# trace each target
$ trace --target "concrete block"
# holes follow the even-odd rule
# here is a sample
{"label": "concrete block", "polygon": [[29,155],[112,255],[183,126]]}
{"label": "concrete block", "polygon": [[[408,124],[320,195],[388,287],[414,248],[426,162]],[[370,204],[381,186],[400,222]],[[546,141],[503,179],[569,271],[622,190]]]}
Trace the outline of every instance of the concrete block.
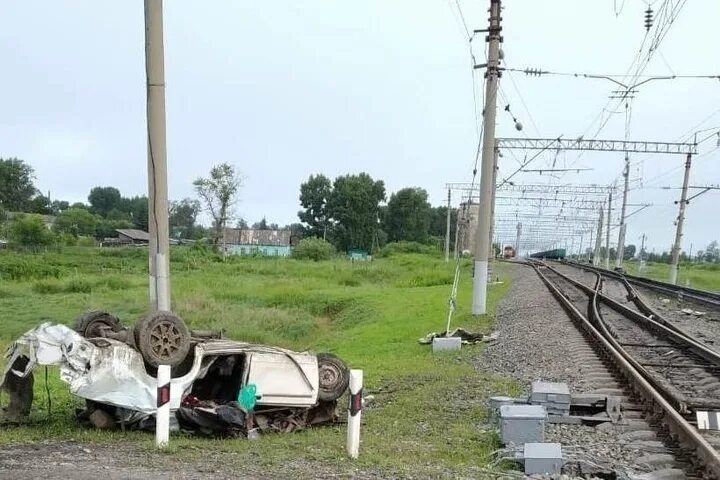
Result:
{"label": "concrete block", "polygon": [[500,407],[501,427],[500,425],[502,443],[506,445],[512,444],[519,445],[526,443],[538,443],[544,441],[544,428],[547,417],[547,413],[544,407],[539,405],[505,405]]}
{"label": "concrete block", "polygon": [[434,337],[432,345],[433,352],[442,351],[453,351],[461,349],[461,337]]}
{"label": "concrete block", "polygon": [[524,469],[526,475],[543,474],[560,474],[563,465],[562,456],[562,449],[560,443],[525,443],[524,448]]}

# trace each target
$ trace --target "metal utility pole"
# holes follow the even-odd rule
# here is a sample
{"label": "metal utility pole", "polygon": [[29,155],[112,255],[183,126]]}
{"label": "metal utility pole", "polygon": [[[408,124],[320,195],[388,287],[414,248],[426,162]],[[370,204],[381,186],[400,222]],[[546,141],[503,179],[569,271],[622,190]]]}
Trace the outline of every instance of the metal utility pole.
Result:
{"label": "metal utility pole", "polygon": [[522,229],[522,223],[518,223],[517,226],[517,233],[515,245],[515,257],[519,259],[520,245],[520,240]]}
{"label": "metal utility pole", "polygon": [[[500,17],[501,11],[501,0],[490,0],[490,15],[488,33],[486,39],[489,43],[486,76],[486,102],[484,114],[484,125],[481,164],[480,199],[474,258],[473,292],[472,311],[473,315],[485,314],[487,309],[488,257],[490,239],[491,217],[491,206],[494,188],[494,162],[496,109],[499,72],[499,56],[501,37]],[[481,64],[474,68],[482,68]]]}
{"label": "metal utility pole", "polygon": [[608,207],[607,216],[606,239],[605,266],[606,269],[609,269],[610,255],[610,237],[611,223],[612,201],[612,188],[608,195]]}
{"label": "metal utility pole", "polygon": [[626,229],[625,219],[627,202],[629,187],[629,181],[630,165],[629,156],[626,151],[625,158],[625,165],[623,173],[624,179],[623,199],[621,208],[620,225],[618,238],[618,242],[615,266],[617,268],[621,268],[624,254],[624,248]]}
{"label": "metal utility pole", "polygon": [[602,207],[600,207],[599,212],[598,225],[596,238],[593,256],[593,265],[598,266],[600,262],[600,253],[602,242],[603,223],[604,215],[604,211]]}
{"label": "metal utility pole", "polygon": [[170,310],[169,254],[169,239],[166,155],[165,94],[162,0],[145,0],[145,46],[147,103],[149,222],[149,291],[150,307],[152,311],[165,311]]}
{"label": "metal utility pole", "polygon": [[685,168],[681,198],[679,204],[679,212],[676,223],[677,227],[676,232],[675,241],[672,248],[672,257],[670,269],[670,284],[677,284],[677,278],[679,266],[679,260],[682,236],[682,231],[684,219],[685,209],[688,202],[687,198],[689,178],[690,172],[692,155],[688,154],[686,158]]}
{"label": "metal utility pole", "polygon": [[451,189],[448,189],[447,204],[446,232],[445,239],[445,261],[449,263],[450,239],[451,217]]}

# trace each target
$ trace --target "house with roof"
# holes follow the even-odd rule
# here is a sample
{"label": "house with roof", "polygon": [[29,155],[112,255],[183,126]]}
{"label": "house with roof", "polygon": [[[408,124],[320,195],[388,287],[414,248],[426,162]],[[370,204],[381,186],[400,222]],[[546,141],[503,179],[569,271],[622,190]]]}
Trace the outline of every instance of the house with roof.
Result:
{"label": "house with roof", "polygon": [[124,245],[143,245],[149,243],[149,233],[142,230],[134,229],[116,229],[117,234],[118,232],[117,243]]}
{"label": "house with roof", "polygon": [[291,231],[286,229],[269,230],[225,228],[223,235],[223,242],[225,254],[240,255],[251,255],[255,254],[269,256],[289,256],[291,252],[291,245],[290,241]]}

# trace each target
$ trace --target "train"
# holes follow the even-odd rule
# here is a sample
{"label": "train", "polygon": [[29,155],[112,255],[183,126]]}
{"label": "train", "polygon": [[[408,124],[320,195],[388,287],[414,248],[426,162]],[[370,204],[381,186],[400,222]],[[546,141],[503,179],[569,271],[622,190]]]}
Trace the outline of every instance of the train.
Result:
{"label": "train", "polygon": [[534,253],[530,255],[531,258],[544,259],[550,259],[555,260],[564,259],[566,256],[566,249],[553,249],[551,250],[543,251]]}

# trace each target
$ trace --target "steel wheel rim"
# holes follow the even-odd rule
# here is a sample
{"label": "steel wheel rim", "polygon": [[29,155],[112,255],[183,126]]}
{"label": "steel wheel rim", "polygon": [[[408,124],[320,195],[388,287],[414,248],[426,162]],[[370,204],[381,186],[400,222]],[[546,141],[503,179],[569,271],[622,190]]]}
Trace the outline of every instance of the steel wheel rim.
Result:
{"label": "steel wheel rim", "polygon": [[182,335],[174,322],[164,320],[156,323],[150,331],[149,337],[151,350],[158,358],[165,359],[171,358],[174,352],[179,351],[182,341]]}
{"label": "steel wheel rim", "polygon": [[319,371],[319,378],[320,386],[324,388],[332,388],[337,385],[342,377],[341,371],[337,365],[331,364],[321,364]]}

